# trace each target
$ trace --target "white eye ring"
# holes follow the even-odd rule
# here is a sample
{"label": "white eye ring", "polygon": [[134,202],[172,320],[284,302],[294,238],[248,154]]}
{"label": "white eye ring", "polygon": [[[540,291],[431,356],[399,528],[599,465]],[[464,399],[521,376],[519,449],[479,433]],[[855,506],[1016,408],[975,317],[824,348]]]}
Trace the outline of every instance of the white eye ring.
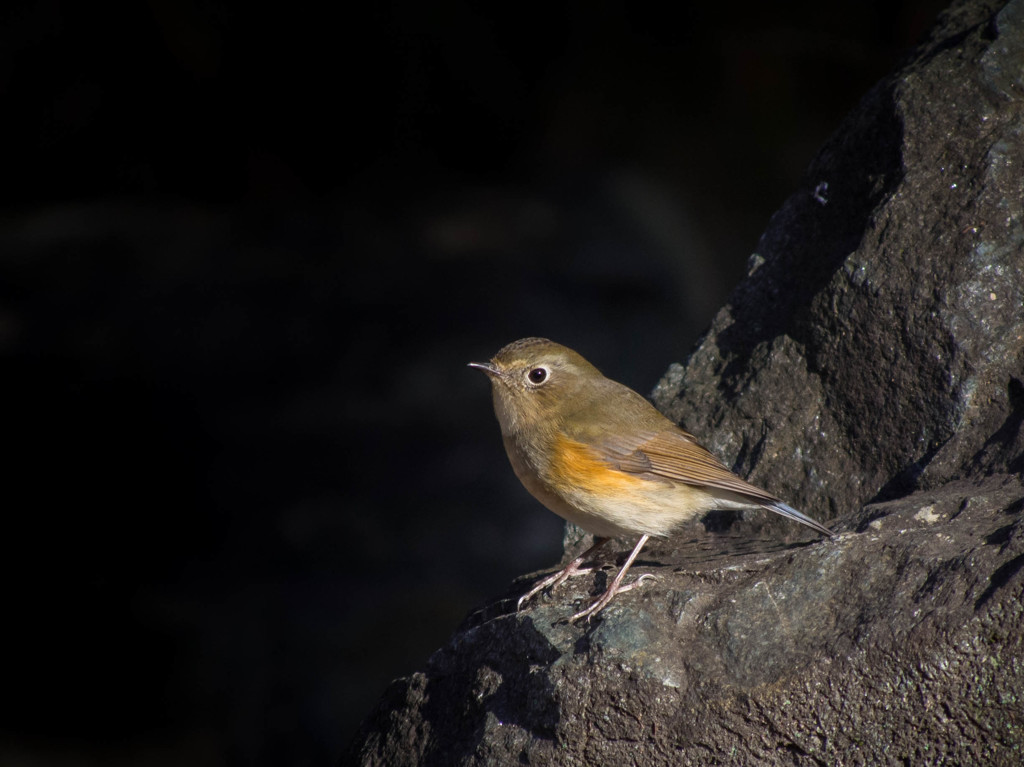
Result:
{"label": "white eye ring", "polygon": [[526,377],[529,384],[533,386],[539,386],[549,379],[549,372],[547,368],[540,366],[531,369],[527,372]]}

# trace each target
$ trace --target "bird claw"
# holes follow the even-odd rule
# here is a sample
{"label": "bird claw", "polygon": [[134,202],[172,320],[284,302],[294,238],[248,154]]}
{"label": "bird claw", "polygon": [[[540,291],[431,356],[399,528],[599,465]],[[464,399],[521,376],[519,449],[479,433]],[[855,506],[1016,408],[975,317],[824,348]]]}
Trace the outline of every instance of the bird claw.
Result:
{"label": "bird claw", "polygon": [[631,590],[643,583],[646,579],[657,580],[657,576],[650,574],[643,574],[638,579],[631,583],[620,587],[616,592],[616,594],[626,592]]}
{"label": "bird claw", "polygon": [[596,566],[583,566],[583,562],[607,543],[609,539],[605,538],[596,538],[593,545],[572,561],[564,568],[556,573],[549,576],[536,585],[519,599],[517,603],[517,612],[521,611],[525,602],[543,590],[556,587],[569,578],[579,575],[592,573]]}
{"label": "bird claw", "polygon": [[613,585],[599,598],[587,608],[569,618],[569,623],[574,623],[582,619],[586,618],[588,622],[592,617],[609,604],[616,595],[629,591],[637,587],[647,579],[657,580],[657,576],[650,574],[643,574],[633,582],[627,585],[617,586]]}
{"label": "bird claw", "polygon": [[525,594],[518,599],[517,604],[517,612],[521,611],[525,602],[540,592],[554,588],[570,578],[590,574],[596,569],[596,567],[586,566],[562,570],[555,574],[544,579]]}

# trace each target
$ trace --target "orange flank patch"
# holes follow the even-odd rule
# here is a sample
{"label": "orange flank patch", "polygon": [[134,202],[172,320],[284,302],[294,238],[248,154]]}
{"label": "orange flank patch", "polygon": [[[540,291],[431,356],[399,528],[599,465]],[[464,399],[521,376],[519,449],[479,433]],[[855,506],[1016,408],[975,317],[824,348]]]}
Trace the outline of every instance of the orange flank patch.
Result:
{"label": "orange flank patch", "polygon": [[596,536],[609,537],[644,534],[658,536],[668,535],[679,524],[692,519],[699,513],[716,505],[715,499],[703,489],[651,475],[647,477],[630,474],[610,466],[597,449],[560,435],[554,442],[551,458],[541,482],[540,494],[531,490],[547,507]]}
{"label": "orange flank patch", "polygon": [[611,467],[600,456],[598,452],[584,444],[559,435],[555,442],[548,478],[549,484],[566,489],[573,489],[606,497],[630,493],[640,488],[649,488],[650,484],[647,480],[624,473]]}

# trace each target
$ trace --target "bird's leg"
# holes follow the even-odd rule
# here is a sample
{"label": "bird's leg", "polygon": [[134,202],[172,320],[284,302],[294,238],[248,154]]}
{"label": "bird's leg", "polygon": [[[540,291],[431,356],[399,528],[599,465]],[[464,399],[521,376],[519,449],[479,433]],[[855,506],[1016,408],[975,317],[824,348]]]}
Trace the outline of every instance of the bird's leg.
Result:
{"label": "bird's leg", "polygon": [[639,585],[647,578],[654,579],[653,575],[645,574],[631,584],[625,586],[621,585],[623,578],[642,548],[649,538],[649,535],[643,535],[636,545],[625,563],[602,596],[587,608],[571,617],[569,622],[574,622],[583,618],[588,619],[608,605],[615,595],[632,589]]}
{"label": "bird's leg", "polygon": [[591,555],[605,545],[610,538],[594,538],[594,544],[573,560],[562,570],[544,579],[518,600],[517,611],[521,610],[524,603],[538,593],[550,587],[555,587],[574,575],[583,574],[589,570],[580,570],[581,564]]}

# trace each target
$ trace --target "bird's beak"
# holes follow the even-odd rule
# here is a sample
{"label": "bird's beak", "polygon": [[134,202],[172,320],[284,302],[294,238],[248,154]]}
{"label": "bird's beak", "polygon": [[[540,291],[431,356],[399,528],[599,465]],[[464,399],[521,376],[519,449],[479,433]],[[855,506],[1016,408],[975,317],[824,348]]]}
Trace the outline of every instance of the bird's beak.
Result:
{"label": "bird's beak", "polygon": [[472,362],[467,364],[470,367],[477,368],[482,370],[489,375],[501,377],[502,373],[493,363],[488,362],[486,363]]}

